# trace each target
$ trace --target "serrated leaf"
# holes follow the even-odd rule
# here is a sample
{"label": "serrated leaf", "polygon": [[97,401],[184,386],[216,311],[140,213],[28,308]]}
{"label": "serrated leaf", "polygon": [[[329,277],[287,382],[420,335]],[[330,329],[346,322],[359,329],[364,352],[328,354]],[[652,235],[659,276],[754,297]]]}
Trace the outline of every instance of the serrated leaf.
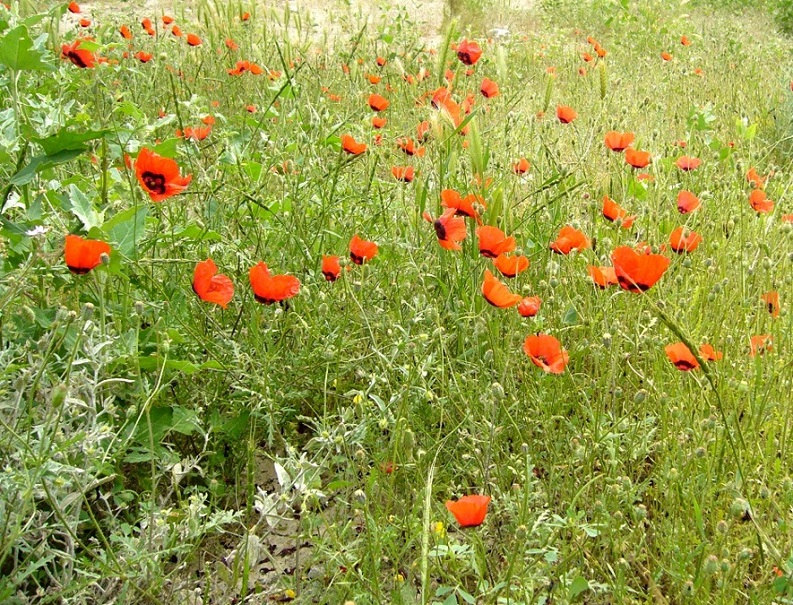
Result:
{"label": "serrated leaf", "polygon": [[6,33],[0,40],[0,63],[15,71],[31,70],[38,71],[52,71],[56,69],[54,65],[43,60],[44,55],[41,50],[34,47],[34,43],[29,34],[27,27],[23,25],[19,25]]}
{"label": "serrated leaf", "polygon": [[72,208],[72,212],[81,222],[85,230],[88,231],[94,227],[100,227],[104,221],[104,213],[96,211],[92,202],[76,185],[72,184],[69,188],[69,197]]}

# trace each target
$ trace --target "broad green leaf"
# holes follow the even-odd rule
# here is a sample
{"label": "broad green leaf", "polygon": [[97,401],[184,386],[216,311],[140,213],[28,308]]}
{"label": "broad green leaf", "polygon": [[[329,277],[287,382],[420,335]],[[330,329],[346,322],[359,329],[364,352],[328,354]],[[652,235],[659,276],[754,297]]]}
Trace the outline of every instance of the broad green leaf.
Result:
{"label": "broad green leaf", "polygon": [[30,162],[9,180],[9,184],[14,185],[23,185],[28,184],[32,181],[36,174],[54,166],[60,164],[70,161],[82,154],[82,150],[67,149],[52,155],[42,155],[32,158]]}
{"label": "broad green leaf", "polygon": [[566,325],[573,325],[579,323],[579,317],[575,306],[570,305],[566,310],[562,318],[562,322]]}
{"label": "broad green leaf", "polygon": [[153,151],[161,156],[173,159],[176,157],[179,140],[178,138],[170,138],[153,147]]}
{"label": "broad green leaf", "polygon": [[106,130],[90,130],[82,132],[71,132],[64,128],[60,130],[55,134],[43,139],[34,139],[35,142],[41,145],[47,155],[52,156],[66,150],[83,151],[87,150],[86,142],[104,137],[110,131]]}
{"label": "broad green leaf", "polygon": [[149,208],[145,205],[137,208],[132,207],[115,215],[102,225],[103,231],[107,234],[113,249],[128,257],[133,257],[137,245],[145,235],[145,222]]}
{"label": "broad green leaf", "polygon": [[569,587],[568,592],[568,600],[574,600],[576,597],[590,588],[589,584],[587,580],[581,576],[577,576],[573,581]]}
{"label": "broad green leaf", "polygon": [[43,60],[44,55],[40,50],[35,48],[26,26],[19,25],[6,33],[0,40],[0,63],[13,70],[20,71],[26,70],[47,71],[52,71],[56,69],[54,65]]}
{"label": "broad green leaf", "polygon": [[72,206],[71,211],[81,222],[85,230],[88,231],[94,227],[100,227],[104,221],[104,213],[96,211],[92,202],[76,185],[72,184],[69,188],[69,198]]}

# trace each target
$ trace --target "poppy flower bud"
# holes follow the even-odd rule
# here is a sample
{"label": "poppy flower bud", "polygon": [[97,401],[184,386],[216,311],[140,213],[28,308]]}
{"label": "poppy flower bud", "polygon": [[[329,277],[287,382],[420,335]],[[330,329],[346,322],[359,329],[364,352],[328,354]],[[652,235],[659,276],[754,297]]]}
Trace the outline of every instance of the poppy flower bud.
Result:
{"label": "poppy flower bud", "polygon": [[646,399],[647,395],[647,391],[642,389],[642,390],[637,391],[635,395],[634,396],[634,403],[639,404],[643,403]]}
{"label": "poppy flower bud", "polygon": [[145,304],[141,301],[136,301],[134,304],[134,310],[137,315],[142,315],[145,309]]}
{"label": "poppy flower bud", "polygon": [[623,394],[623,392],[622,388],[618,387],[616,387],[613,391],[614,399],[618,399],[622,398]]}
{"label": "poppy flower bud", "polygon": [[494,382],[491,386],[491,391],[495,399],[503,399],[505,396],[505,392],[503,387],[499,382]]}
{"label": "poppy flower bud", "polygon": [[109,254],[103,252],[99,257],[101,264],[105,265],[105,266],[109,265],[110,261],[110,257]]}
{"label": "poppy flower bud", "polygon": [[363,504],[365,503],[367,499],[366,495],[364,491],[360,489],[358,489],[353,493],[353,497],[360,503]]}
{"label": "poppy flower bud", "polygon": [[66,385],[60,384],[53,388],[51,396],[51,402],[53,407],[58,408],[63,404],[66,398],[68,390]]}
{"label": "poppy flower bud", "polygon": [[93,315],[95,307],[92,303],[88,302],[84,304],[82,311],[82,320],[86,321],[90,320]]}

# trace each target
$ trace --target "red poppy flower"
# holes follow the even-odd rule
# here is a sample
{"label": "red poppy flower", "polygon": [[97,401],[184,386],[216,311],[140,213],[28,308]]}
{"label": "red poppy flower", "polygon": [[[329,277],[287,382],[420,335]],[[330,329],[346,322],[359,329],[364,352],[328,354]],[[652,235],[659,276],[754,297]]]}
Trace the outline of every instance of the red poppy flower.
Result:
{"label": "red poppy flower", "polygon": [[371,121],[372,125],[375,129],[379,129],[384,127],[387,123],[388,119],[377,116],[374,116]]}
{"label": "red poppy flower", "polygon": [[181,28],[177,25],[174,25],[171,30],[172,35],[175,37],[180,37],[182,36],[182,32]]}
{"label": "red poppy flower", "polygon": [[349,245],[350,257],[355,264],[360,265],[370,260],[376,256],[378,252],[378,246],[375,242],[363,240],[355,233]]}
{"label": "red poppy flower", "polygon": [[482,95],[486,98],[493,98],[499,95],[499,88],[497,83],[485,77],[482,82],[480,86],[480,91]]}
{"label": "red poppy flower", "polygon": [[420,157],[424,156],[425,152],[425,147],[416,147],[414,141],[410,138],[398,138],[397,141],[397,146],[405,153],[409,156],[416,156]]}
{"label": "red poppy flower", "polygon": [[81,18],[83,19],[80,19],[79,23],[81,27],[86,28],[91,26],[91,22],[90,20],[86,18]]}
{"label": "red poppy flower", "polygon": [[140,51],[135,54],[135,57],[142,63],[146,63],[150,61],[153,57],[154,56],[150,53],[144,51]]}
{"label": "red poppy flower", "polygon": [[594,56],[587,52],[583,52],[581,55],[582,60],[583,60],[588,63],[590,63],[594,61]]}
{"label": "red poppy flower", "polygon": [[665,273],[670,263],[670,259],[662,255],[648,253],[643,254],[627,246],[615,248],[611,255],[612,261],[619,285],[624,289],[636,293],[641,293],[652,287]]}
{"label": "red poppy flower", "polygon": [[388,100],[380,95],[374,93],[369,96],[368,101],[368,105],[373,111],[380,112],[385,110],[389,107],[390,103]]}
{"label": "red poppy flower", "polygon": [[86,239],[76,235],[67,235],[65,240],[64,255],[66,265],[71,272],[80,275],[87,273],[102,263],[102,255],[110,255],[111,249],[110,245],[102,241]]}
{"label": "red poppy flower", "polygon": [[322,266],[321,270],[326,280],[331,282],[336,281],[340,275],[341,271],[340,261],[338,256],[323,255],[322,262]]}
{"label": "red poppy flower", "polygon": [[78,39],[70,44],[62,44],[62,57],[70,60],[75,66],[82,68],[93,68],[96,64],[98,60],[95,54],[91,51],[79,48],[84,40]]}
{"label": "red poppy flower", "polygon": [[644,168],[650,164],[651,160],[650,153],[645,151],[639,151],[629,146],[625,151],[625,161],[634,168]]}
{"label": "red poppy flower", "polygon": [[661,53],[661,56],[664,62],[668,62],[673,60],[673,56],[669,53],[665,51]]}
{"label": "red poppy flower", "polygon": [[594,45],[594,49],[599,58],[605,58],[607,54],[607,50],[598,44]]}
{"label": "red poppy flower", "polygon": [[494,261],[494,265],[504,277],[513,278],[528,269],[530,263],[527,257],[521,255],[509,256],[503,253],[498,255]]}
{"label": "red poppy flower", "polygon": [[749,201],[752,208],[759,214],[763,214],[772,212],[774,207],[774,202],[768,198],[764,190],[760,189],[754,189],[749,196]]}
{"label": "red poppy flower", "polygon": [[348,154],[356,156],[364,153],[367,149],[367,145],[364,143],[360,143],[355,140],[350,134],[343,135],[341,140],[342,144],[342,149]]}
{"label": "red poppy flower", "polygon": [[450,500],[445,503],[446,508],[452,513],[461,527],[472,527],[481,525],[486,517],[488,506],[491,500],[491,496],[473,495],[469,495],[461,498],[455,502]]}
{"label": "red poppy flower", "polygon": [[712,345],[708,344],[702,344],[699,349],[701,357],[707,361],[717,361],[723,359],[723,353],[720,351],[716,351]]}
{"label": "red poppy flower", "polygon": [[489,304],[499,308],[506,308],[511,307],[519,303],[522,299],[521,295],[511,293],[506,285],[499,281],[487,268],[485,271],[483,284],[481,292]]}
{"label": "red poppy flower", "polygon": [[225,41],[225,45],[228,49],[233,51],[238,50],[238,46],[236,42],[232,39],[228,37]]}
{"label": "red poppy flower", "polygon": [[570,123],[577,118],[577,114],[575,110],[569,106],[559,105],[556,109],[556,114],[559,121],[565,124],[569,124]]}
{"label": "red poppy flower", "polygon": [[531,165],[527,159],[522,156],[519,160],[512,165],[512,169],[514,173],[520,175],[524,174],[530,170]]}
{"label": "red poppy flower", "polygon": [[194,275],[192,287],[194,292],[204,301],[215,303],[225,309],[233,297],[234,293],[234,285],[230,278],[223,274],[217,275],[217,267],[211,258],[197,264],[194,271]]}
{"label": "red poppy flower", "polygon": [[252,105],[247,105],[245,108],[247,112],[252,113],[256,113],[257,109],[257,108],[255,105],[251,104]]}
{"label": "red poppy flower", "polygon": [[691,41],[690,40],[687,36],[683,35],[682,34],[680,41],[682,46],[689,46],[691,45]]}
{"label": "red poppy flower", "polygon": [[373,74],[367,74],[367,78],[370,83],[370,84],[374,85],[378,84],[381,80],[382,79],[380,76]]}
{"label": "red poppy flower", "polygon": [[467,230],[464,218],[455,216],[456,212],[454,208],[449,208],[437,219],[433,220],[430,214],[425,213],[424,218],[433,224],[439,243],[444,249],[457,251],[462,249],[458,242],[463,241],[467,236]]}
{"label": "red poppy flower", "polygon": [[165,25],[170,25],[174,22],[174,18],[170,16],[166,15],[163,15],[161,19],[164,26]]}
{"label": "red poppy flower", "polygon": [[780,310],[779,293],[776,291],[770,291],[765,293],[761,297],[761,299],[765,304],[768,310],[772,317],[776,318],[780,315]]}
{"label": "red poppy flower", "polygon": [[533,317],[537,315],[541,306],[541,298],[537,296],[531,297],[524,297],[518,305],[517,310],[522,317]]}
{"label": "red poppy flower", "polygon": [[536,366],[548,373],[559,374],[563,373],[569,361],[569,354],[561,347],[561,343],[553,336],[545,334],[529,335],[524,342],[523,349],[526,354]]}
{"label": "red poppy flower", "polygon": [[507,237],[503,231],[496,227],[492,226],[482,226],[476,229],[476,234],[478,239],[480,255],[493,259],[502,254],[514,251],[516,247],[516,241],[514,237]]}
{"label": "red poppy flower", "polygon": [[672,231],[670,235],[670,245],[673,251],[677,253],[692,252],[698,247],[702,240],[702,237],[694,231],[690,231],[681,226],[679,226]]}
{"label": "red poppy flower", "polygon": [[455,208],[457,215],[470,217],[481,223],[478,211],[473,204],[479,204],[483,208],[487,208],[484,200],[479,196],[472,194],[462,198],[457,191],[450,189],[446,189],[441,192],[441,206],[448,208]]}
{"label": "red poppy flower", "polygon": [[748,171],[746,175],[747,181],[751,183],[754,187],[762,189],[765,185],[767,178],[759,175],[754,167],[751,167]]}
{"label": "red poppy flower", "polygon": [[772,351],[773,337],[768,334],[763,335],[750,336],[750,356],[761,355]]}
{"label": "red poppy flower", "polygon": [[617,152],[622,152],[631,145],[635,138],[634,132],[624,132],[610,131],[606,133],[604,141],[606,146],[612,151]]}
{"label": "red poppy flower", "polygon": [[71,1],[67,7],[67,8],[71,13],[75,14],[79,14],[80,12],[80,8],[77,2]]}
{"label": "red poppy flower", "polygon": [[637,216],[628,216],[628,212],[613,200],[607,196],[604,196],[602,214],[608,220],[613,222],[618,221],[623,228],[627,229],[631,227]]}
{"label": "red poppy flower", "polygon": [[425,120],[419,123],[416,128],[417,136],[418,141],[424,141],[429,137],[430,133],[430,126],[429,122]]}
{"label": "red poppy flower", "polygon": [[133,35],[131,31],[127,25],[122,25],[119,29],[119,31],[122,37],[127,40],[131,40],[133,37]]}
{"label": "red poppy flower", "polygon": [[143,18],[141,21],[141,25],[144,30],[149,30],[153,29],[153,25],[151,19],[147,18]]}
{"label": "red poppy flower", "polygon": [[665,346],[665,352],[670,361],[681,371],[690,371],[699,367],[699,364],[689,348],[682,342],[675,343]]}
{"label": "red poppy flower", "polygon": [[178,194],[185,190],[193,178],[191,174],[181,178],[178,165],[173,159],[165,158],[146,148],[141,148],[135,163],[135,169],[137,178],[142,187],[154,202],[159,202]]}
{"label": "red poppy flower", "polygon": [[260,262],[249,270],[249,280],[254,293],[255,300],[263,304],[272,304],[276,302],[281,302],[297,295],[300,289],[300,282],[296,277],[289,275],[271,275],[265,262]]}
{"label": "red poppy flower", "polygon": [[201,39],[198,35],[191,33],[190,32],[187,36],[187,42],[191,47],[195,47],[200,45],[202,44],[202,40]]}
{"label": "red poppy flower", "polygon": [[474,65],[479,59],[481,57],[482,51],[476,42],[470,42],[464,39],[462,42],[458,43],[456,51],[458,59],[464,64],[470,66]]}
{"label": "red poppy flower", "polygon": [[688,172],[697,169],[701,164],[701,160],[698,158],[686,156],[682,156],[676,160],[676,166],[681,170]]}
{"label": "red poppy flower", "polygon": [[392,166],[391,171],[392,175],[396,180],[404,182],[409,183],[414,179],[415,171],[414,166]]}
{"label": "red poppy flower", "polygon": [[386,65],[387,61],[384,57],[380,56],[379,55],[376,59],[376,64],[380,67],[382,67]]}
{"label": "red poppy flower", "polygon": [[601,267],[589,265],[587,269],[590,276],[595,285],[602,289],[605,289],[612,285],[616,285],[619,283],[615,271],[613,267]]}
{"label": "red poppy flower", "polygon": [[240,17],[240,20],[244,22],[248,21],[249,20],[251,16],[249,12],[243,12]]}
{"label": "red poppy flower", "polygon": [[581,251],[590,247],[590,240],[580,231],[567,224],[559,232],[558,236],[549,246],[552,251],[564,255],[568,254],[573,250]]}
{"label": "red poppy flower", "polygon": [[677,200],[677,208],[679,213],[684,214],[690,213],[697,209],[700,205],[700,200],[692,192],[685,190],[681,190],[678,195]]}

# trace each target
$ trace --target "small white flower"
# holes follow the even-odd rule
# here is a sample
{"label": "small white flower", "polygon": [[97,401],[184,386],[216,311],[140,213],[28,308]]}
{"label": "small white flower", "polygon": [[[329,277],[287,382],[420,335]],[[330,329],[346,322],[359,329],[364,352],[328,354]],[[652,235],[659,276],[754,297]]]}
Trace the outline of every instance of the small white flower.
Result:
{"label": "small white flower", "polygon": [[51,230],[51,228],[43,225],[39,225],[30,230],[26,231],[26,235],[30,237],[37,237],[45,235]]}

